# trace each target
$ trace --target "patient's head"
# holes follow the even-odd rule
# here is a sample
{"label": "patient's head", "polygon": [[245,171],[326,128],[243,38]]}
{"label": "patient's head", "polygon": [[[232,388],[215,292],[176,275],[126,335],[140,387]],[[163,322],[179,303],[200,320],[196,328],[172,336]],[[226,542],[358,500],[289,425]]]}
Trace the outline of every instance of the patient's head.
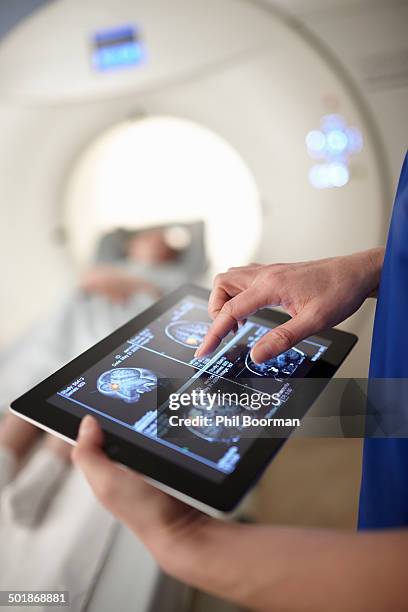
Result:
{"label": "patient's head", "polygon": [[142,263],[149,264],[156,264],[173,261],[178,257],[179,252],[170,246],[166,239],[166,232],[162,229],[151,229],[139,233],[128,240],[127,245],[127,254],[130,260],[135,260]]}

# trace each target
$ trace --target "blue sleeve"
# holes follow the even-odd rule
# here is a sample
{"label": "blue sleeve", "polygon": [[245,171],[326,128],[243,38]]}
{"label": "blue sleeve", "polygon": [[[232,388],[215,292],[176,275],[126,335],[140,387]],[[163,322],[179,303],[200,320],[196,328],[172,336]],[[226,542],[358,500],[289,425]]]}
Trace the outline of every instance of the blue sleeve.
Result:
{"label": "blue sleeve", "polygon": [[[404,162],[396,195],[384,260],[374,326],[370,365],[370,378],[408,378],[408,324],[407,320],[408,314],[408,155]],[[364,445],[362,478],[359,513],[359,529],[368,529],[408,526],[408,439],[366,439]]]}

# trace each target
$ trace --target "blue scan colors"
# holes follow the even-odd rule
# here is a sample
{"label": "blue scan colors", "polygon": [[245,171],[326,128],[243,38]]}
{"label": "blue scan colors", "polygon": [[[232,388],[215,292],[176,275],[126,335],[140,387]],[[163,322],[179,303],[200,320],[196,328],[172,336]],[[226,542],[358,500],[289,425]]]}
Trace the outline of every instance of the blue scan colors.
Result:
{"label": "blue scan colors", "polygon": [[157,388],[157,378],[155,374],[149,370],[141,368],[116,368],[103,373],[98,379],[97,384],[97,388],[100,393],[123,400],[128,403],[134,403],[140,400],[141,395]]}
{"label": "blue scan colors", "polygon": [[257,364],[250,359],[249,352],[246,358],[246,367],[253,373],[259,376],[273,376],[278,379],[288,377],[293,375],[299,366],[307,358],[304,352],[294,347],[287,351],[270,359],[263,363]]}
{"label": "blue scan colors", "polygon": [[169,324],[165,330],[166,335],[174,341],[186,347],[195,349],[202,344],[203,340],[210,328],[210,324],[206,322],[177,321]]}

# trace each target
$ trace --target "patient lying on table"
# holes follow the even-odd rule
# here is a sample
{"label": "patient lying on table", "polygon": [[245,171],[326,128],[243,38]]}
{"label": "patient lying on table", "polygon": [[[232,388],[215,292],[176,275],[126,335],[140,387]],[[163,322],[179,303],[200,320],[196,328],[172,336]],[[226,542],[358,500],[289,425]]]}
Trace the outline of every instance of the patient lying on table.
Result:
{"label": "patient lying on table", "polygon": [[[180,228],[157,228],[136,232],[118,230],[104,237],[100,242],[94,265],[84,274],[78,291],[68,297],[47,321],[7,353],[7,359],[0,360],[0,372],[4,383],[0,397],[0,410],[5,409],[12,399],[140,312],[165,293],[203,272],[205,267],[201,237],[197,239],[197,224],[194,224],[190,239],[186,230],[179,232]],[[41,520],[49,503],[70,466],[70,445],[54,436],[46,435],[41,448],[25,467],[25,462],[42,435],[38,428],[8,413],[0,422],[0,491],[2,510],[21,525],[33,526]],[[18,364],[18,377],[14,374],[17,369],[12,364]]]}

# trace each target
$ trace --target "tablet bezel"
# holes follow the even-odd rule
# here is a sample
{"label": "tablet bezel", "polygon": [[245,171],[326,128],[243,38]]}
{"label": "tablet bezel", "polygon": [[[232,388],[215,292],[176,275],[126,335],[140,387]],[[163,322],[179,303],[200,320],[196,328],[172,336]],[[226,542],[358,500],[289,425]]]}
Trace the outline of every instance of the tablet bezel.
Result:
{"label": "tablet bezel", "polygon": [[[220,512],[231,512],[259,478],[266,467],[285,441],[277,438],[259,438],[254,441],[237,465],[236,469],[220,482],[215,482],[162,456],[147,448],[143,448],[105,429],[106,421],[103,417],[97,417],[104,431],[105,436],[104,449],[113,459],[140,472],[149,478]],[[48,400],[58,391],[111,352],[178,302],[188,295],[208,301],[209,291],[193,285],[183,285],[134,318],[11,403],[12,411],[48,430],[55,432],[72,441],[76,439],[81,418],[54,406]],[[331,342],[324,354],[313,367],[309,377],[329,380],[350,352],[357,340],[355,335],[334,329],[319,332],[318,336]],[[254,318],[258,322],[280,324],[291,318],[282,312],[270,309],[265,309],[258,312]],[[303,414],[309,409],[319,393],[318,387],[310,386],[305,397]],[[158,444],[152,441],[152,450]]]}

